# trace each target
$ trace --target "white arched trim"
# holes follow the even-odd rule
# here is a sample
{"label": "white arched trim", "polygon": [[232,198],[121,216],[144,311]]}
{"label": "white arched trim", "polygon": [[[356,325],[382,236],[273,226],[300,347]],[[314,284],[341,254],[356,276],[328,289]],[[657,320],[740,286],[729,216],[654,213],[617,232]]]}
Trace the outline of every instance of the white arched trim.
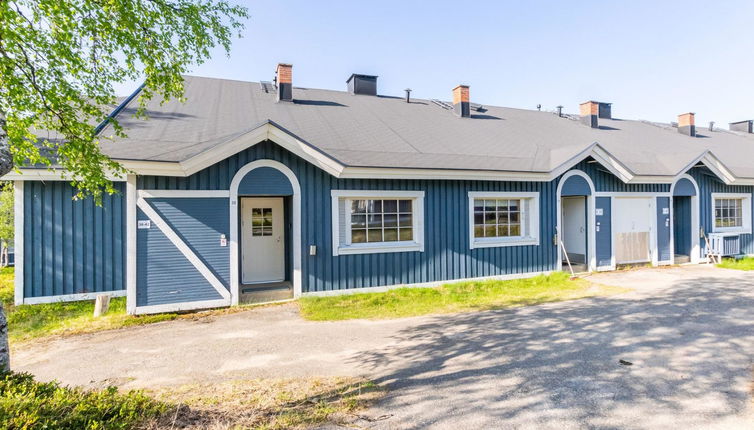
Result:
{"label": "white arched trim", "polygon": [[687,174],[683,174],[678,176],[672,184],[670,189],[671,225],[671,261],[675,260],[674,228],[675,222],[674,204],[673,200],[675,187],[681,179],[686,179],[690,181],[694,187],[696,195],[691,197],[691,225],[690,231],[691,239],[690,263],[699,263],[701,260],[701,250],[699,237],[700,225],[700,190],[697,183],[693,177]]}
{"label": "white arched trim", "polygon": [[299,182],[296,176],[285,164],[272,160],[264,159],[254,161],[245,165],[234,175],[230,187],[230,255],[231,289],[232,305],[238,304],[240,280],[239,255],[239,233],[238,190],[241,182],[248,173],[257,168],[268,167],[276,169],[285,175],[289,180],[293,190],[292,203],[292,276],[294,297],[300,297],[302,292],[301,256],[301,190]]}
{"label": "white arched trim", "polygon": [[556,196],[556,232],[558,241],[557,246],[558,251],[557,256],[556,270],[562,270],[562,249],[561,245],[562,237],[561,231],[562,217],[562,204],[561,197],[562,189],[568,178],[575,176],[579,176],[585,179],[590,188],[590,195],[586,196],[587,200],[587,218],[588,222],[587,229],[588,236],[587,238],[588,268],[590,272],[596,270],[596,263],[595,216],[595,195],[596,191],[592,180],[586,173],[580,170],[571,170],[563,174],[558,184]]}

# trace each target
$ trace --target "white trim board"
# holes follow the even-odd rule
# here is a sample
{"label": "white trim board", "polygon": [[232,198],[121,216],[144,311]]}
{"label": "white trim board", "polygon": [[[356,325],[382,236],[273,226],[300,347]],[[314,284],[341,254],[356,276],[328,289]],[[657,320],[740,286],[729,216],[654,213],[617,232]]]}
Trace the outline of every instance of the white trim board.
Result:
{"label": "white trim board", "polygon": [[14,183],[14,250],[15,284],[14,301],[16,305],[22,304],[24,300],[24,181],[15,180]]}
{"label": "white trim board", "polygon": [[240,290],[240,259],[239,240],[240,236],[239,225],[239,201],[238,190],[241,182],[248,173],[257,168],[264,167],[270,167],[278,170],[286,176],[290,182],[293,192],[291,208],[292,212],[291,220],[292,224],[292,274],[294,298],[300,297],[302,292],[301,233],[301,189],[298,179],[291,169],[279,162],[273,160],[261,159],[246,164],[237,171],[232,180],[229,191],[230,243],[230,275],[231,305],[238,305]]}
{"label": "white trim board", "polygon": [[73,301],[94,300],[97,296],[104,295],[108,295],[112,297],[122,297],[127,295],[127,290],[116,290],[114,291],[94,292],[63,295],[37,297],[25,298],[22,304],[30,305],[48,303],[69,302]]}
{"label": "white trim board", "polygon": [[229,197],[229,191],[225,190],[138,190],[138,197],[141,198],[225,198]]}
{"label": "white trim board", "polygon": [[137,205],[168,239],[202,275],[218,293],[222,296],[225,301],[229,301],[231,297],[230,293],[215,275],[193,251],[170,227],[151,206],[142,198],[137,199]]}
{"label": "white trim board", "polygon": [[224,299],[213,300],[197,301],[166,304],[146,306],[142,306],[136,307],[135,315],[162,313],[169,312],[178,312],[213,308],[226,307],[229,305],[228,300]]}
{"label": "white trim board", "polygon": [[[332,256],[360,254],[404,252],[424,252],[424,202],[425,192],[421,190],[331,190]],[[344,222],[346,230],[346,243],[342,244],[340,240],[341,226],[339,208],[339,202],[343,199],[349,200],[358,199],[412,199],[412,217],[413,241],[386,242],[359,244],[350,244],[349,236],[351,211],[346,211]]]}
{"label": "white trim board", "polygon": [[[752,218],[753,214],[752,207],[752,193],[747,193],[712,192],[710,196],[710,214],[712,233],[748,234],[752,234]],[[743,225],[740,227],[715,227],[715,204],[717,199],[742,199],[742,221]]]}
{"label": "white trim board", "polygon": [[126,187],[126,271],[127,311],[128,314],[135,314],[137,302],[137,259],[136,255],[137,247],[137,180],[136,175],[128,175]]}
{"label": "white trim board", "polygon": [[[470,191],[468,194],[468,225],[469,249],[498,247],[540,245],[540,227],[539,219],[540,211],[539,206],[540,192],[494,192]],[[519,211],[520,215],[519,220],[520,227],[522,231],[522,236],[513,238],[498,237],[500,238],[479,239],[474,236],[474,199],[489,199],[517,199],[522,201]]]}
{"label": "white trim board", "polygon": [[691,225],[690,240],[691,246],[689,263],[694,264],[698,264],[701,260],[701,250],[699,232],[701,228],[700,219],[700,190],[696,181],[693,177],[687,174],[683,174],[678,176],[675,182],[671,185],[670,191],[671,237],[670,235],[671,251],[671,264],[675,262],[675,236],[674,234],[675,222],[674,191],[677,184],[681,179],[686,179],[691,182],[695,190],[695,196],[691,196]]}
{"label": "white trim board", "polygon": [[555,266],[558,271],[562,270],[562,248],[560,244],[563,236],[561,232],[562,216],[562,189],[565,184],[567,179],[572,176],[580,176],[587,182],[590,188],[590,195],[586,196],[587,202],[587,251],[588,261],[587,266],[589,272],[597,270],[596,245],[596,240],[595,191],[595,187],[593,182],[589,175],[580,170],[570,170],[563,175],[558,184],[556,194],[556,232],[558,243],[556,244],[557,248],[557,261]]}
{"label": "white trim board", "polygon": [[364,293],[385,292],[399,288],[426,288],[437,287],[446,284],[460,283],[474,281],[497,280],[508,280],[521,279],[533,277],[540,275],[548,275],[556,271],[540,271],[538,272],[529,272],[513,274],[496,275],[490,276],[433,281],[420,283],[404,284],[398,284],[382,286],[357,288],[334,290],[310,292],[303,293],[302,296],[307,297],[324,297],[353,294]]}

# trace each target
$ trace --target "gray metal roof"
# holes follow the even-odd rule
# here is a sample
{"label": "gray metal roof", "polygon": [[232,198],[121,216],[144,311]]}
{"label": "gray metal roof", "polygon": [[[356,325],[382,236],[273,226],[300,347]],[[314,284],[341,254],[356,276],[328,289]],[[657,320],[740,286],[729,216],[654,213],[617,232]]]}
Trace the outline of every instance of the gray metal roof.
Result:
{"label": "gray metal roof", "polygon": [[[631,120],[600,119],[600,129],[593,129],[571,118],[560,117],[550,112],[486,106],[486,112],[472,112],[471,118],[460,118],[429,100],[413,99],[408,103],[401,97],[351,95],[346,92],[293,87],[294,102],[276,102],[275,92],[265,92],[260,83],[185,76],[185,102],[152,100],[148,105],[148,120],[134,119],[136,101],[132,101],[116,116],[129,138],[102,142],[102,150],[114,159],[180,162],[234,139],[268,121],[273,122],[330,157],[349,167],[425,168],[527,172],[550,172],[597,142],[634,173],[640,175],[675,175],[709,149],[738,177],[754,178],[754,137],[726,131],[711,131],[698,126],[698,137],[684,136],[671,126]],[[112,134],[109,126],[103,129],[102,135]]]}

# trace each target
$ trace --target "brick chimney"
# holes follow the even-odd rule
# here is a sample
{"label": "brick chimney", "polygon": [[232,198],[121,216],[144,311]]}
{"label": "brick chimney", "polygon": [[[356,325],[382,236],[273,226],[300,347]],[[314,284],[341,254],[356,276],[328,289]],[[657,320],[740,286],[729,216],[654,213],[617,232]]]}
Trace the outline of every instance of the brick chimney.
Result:
{"label": "brick chimney", "polygon": [[696,135],[694,113],[688,112],[690,113],[686,113],[678,115],[678,129],[679,133],[692,137]]}
{"label": "brick chimney", "polygon": [[277,95],[277,101],[293,101],[292,92],[292,65],[281,63],[277,65],[276,74],[276,83],[278,88]]}
{"label": "brick chimney", "polygon": [[453,99],[454,113],[461,117],[470,117],[470,93],[468,85],[459,85],[453,89]]}
{"label": "brick chimney", "polygon": [[592,128],[599,128],[598,116],[599,118],[599,107],[600,103],[595,101],[588,101],[580,104],[580,113],[581,121]]}
{"label": "brick chimney", "polygon": [[747,133],[752,133],[753,129],[752,124],[754,121],[750,120],[746,120],[742,121],[734,122],[729,124],[729,129],[732,131],[737,131]]}

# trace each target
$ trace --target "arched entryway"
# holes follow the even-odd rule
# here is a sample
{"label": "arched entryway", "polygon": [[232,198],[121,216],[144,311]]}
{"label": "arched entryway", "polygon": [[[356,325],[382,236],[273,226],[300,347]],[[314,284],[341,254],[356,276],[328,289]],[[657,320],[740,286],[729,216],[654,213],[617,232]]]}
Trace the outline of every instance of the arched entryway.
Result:
{"label": "arched entryway", "polygon": [[562,270],[569,270],[568,262],[575,272],[584,272],[594,270],[596,266],[594,219],[594,185],[587,174],[577,169],[564,174],[558,186],[557,193],[558,268]]}
{"label": "arched entryway", "polygon": [[235,174],[230,187],[230,264],[232,303],[270,301],[300,296],[302,291],[301,278],[301,192],[299,183],[294,173],[282,163],[272,160],[256,160],[244,166]]}
{"label": "arched entryway", "polygon": [[671,207],[672,213],[672,230],[671,239],[673,254],[673,260],[674,264],[693,263],[698,263],[700,250],[698,234],[699,228],[699,189],[694,179],[689,175],[681,175],[671,187],[672,203]]}

